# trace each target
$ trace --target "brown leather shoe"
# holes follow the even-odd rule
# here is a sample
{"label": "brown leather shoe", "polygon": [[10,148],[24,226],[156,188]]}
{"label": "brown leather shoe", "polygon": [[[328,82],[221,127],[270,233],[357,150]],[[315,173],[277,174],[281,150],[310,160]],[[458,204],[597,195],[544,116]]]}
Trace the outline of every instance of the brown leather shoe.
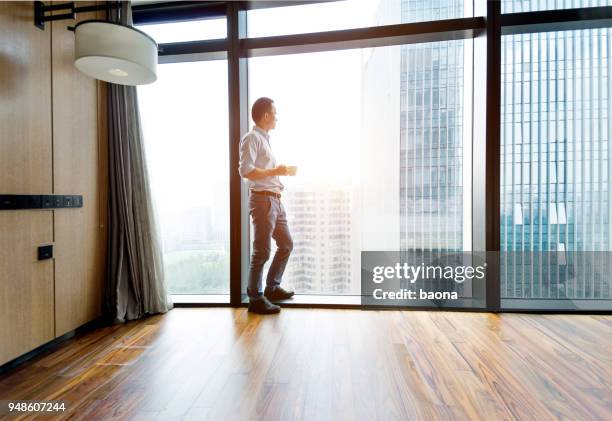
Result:
{"label": "brown leather shoe", "polygon": [[264,291],[264,296],[268,298],[271,301],[276,301],[288,299],[294,295],[294,291],[288,291],[279,286],[278,286],[271,290],[267,286]]}
{"label": "brown leather shoe", "polygon": [[253,300],[252,298],[249,302],[248,307],[248,312],[251,312],[259,314],[268,314],[279,313],[281,309],[280,306],[276,305],[272,303],[264,296],[259,299]]}

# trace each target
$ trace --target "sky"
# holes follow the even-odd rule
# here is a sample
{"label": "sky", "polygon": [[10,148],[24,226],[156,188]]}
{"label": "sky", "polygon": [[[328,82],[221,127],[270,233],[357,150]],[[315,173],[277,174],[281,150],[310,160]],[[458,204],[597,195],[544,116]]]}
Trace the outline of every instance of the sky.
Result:
{"label": "sky", "polygon": [[[272,147],[279,163],[298,166],[298,176],[282,179],[286,186],[307,182],[337,184],[357,183],[359,174],[359,139],[361,115],[361,67],[367,51],[358,49],[327,52],[252,58],[249,63],[249,103],[261,96],[268,96],[275,100],[278,116],[277,128],[271,132]],[[158,65],[158,79],[154,84],[138,87],[138,93],[154,195],[164,199],[160,204],[165,210],[193,206],[212,206],[219,195],[227,193],[229,152],[228,144],[227,63],[224,59],[212,61],[164,64]],[[360,27],[371,24],[379,0],[348,0],[327,4],[276,8],[249,12],[249,37]],[[225,37],[225,19],[140,26],[160,43]]]}

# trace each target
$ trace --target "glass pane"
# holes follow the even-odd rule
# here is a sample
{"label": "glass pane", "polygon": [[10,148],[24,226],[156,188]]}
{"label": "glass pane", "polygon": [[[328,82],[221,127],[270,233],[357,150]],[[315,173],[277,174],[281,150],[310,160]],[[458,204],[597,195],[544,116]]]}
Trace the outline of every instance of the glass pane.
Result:
{"label": "glass pane", "polygon": [[458,18],[472,16],[471,0],[343,0],[326,3],[262,9],[256,9],[248,12],[248,37],[257,37],[337,30],[374,26],[437,20]]}
{"label": "glass pane", "polygon": [[512,13],[547,10],[578,8],[604,6],[612,6],[612,0],[502,0],[502,13]]}
{"label": "glass pane", "polygon": [[252,102],[259,97],[266,96],[275,100],[278,124],[271,132],[271,146],[279,163],[298,166],[298,176],[281,178],[285,186],[283,200],[294,242],[294,247],[282,282],[300,294],[360,294],[360,252],[372,250],[462,252],[465,240],[464,207],[471,201],[465,186],[463,161],[464,145],[464,68],[465,40],[454,41],[254,58],[249,61],[249,97]]}
{"label": "glass pane", "polygon": [[135,27],[153,37],[158,44],[165,43],[193,41],[198,40],[221,39],[226,38],[227,30],[226,18],[211,19],[158,24],[137,25]]}
{"label": "glass pane", "polygon": [[612,309],[612,286],[609,275],[611,258],[610,203],[612,191],[609,186],[610,156],[612,69],[611,53],[612,28],[503,36],[502,41],[502,116],[501,147],[502,151],[501,190],[501,246],[502,254],[501,283],[502,305],[507,308]]}
{"label": "glass pane", "polygon": [[170,292],[174,294],[229,294],[229,181],[227,175],[229,171],[228,132],[227,61],[214,61],[164,64],[158,66],[158,79],[154,84],[138,87],[139,102],[152,189],[161,230],[165,270]]}

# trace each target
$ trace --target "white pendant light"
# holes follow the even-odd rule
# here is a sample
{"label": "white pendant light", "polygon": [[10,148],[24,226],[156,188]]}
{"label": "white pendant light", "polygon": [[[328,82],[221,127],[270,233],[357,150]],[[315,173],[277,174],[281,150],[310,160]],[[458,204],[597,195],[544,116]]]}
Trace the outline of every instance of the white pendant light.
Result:
{"label": "white pendant light", "polygon": [[125,85],[140,85],[152,83],[156,80],[158,53],[157,43],[148,35],[132,27],[104,21],[90,21],[81,21],[74,26],[75,36],[75,66],[86,75],[108,82]]}

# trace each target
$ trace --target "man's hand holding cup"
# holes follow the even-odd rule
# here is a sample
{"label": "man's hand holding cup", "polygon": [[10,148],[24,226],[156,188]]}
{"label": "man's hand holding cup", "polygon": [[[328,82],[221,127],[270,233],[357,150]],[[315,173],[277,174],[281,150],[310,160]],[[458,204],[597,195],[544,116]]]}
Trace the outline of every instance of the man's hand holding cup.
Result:
{"label": "man's hand holding cup", "polygon": [[278,165],[273,171],[274,171],[274,175],[289,176],[295,176],[297,173],[297,166]]}

